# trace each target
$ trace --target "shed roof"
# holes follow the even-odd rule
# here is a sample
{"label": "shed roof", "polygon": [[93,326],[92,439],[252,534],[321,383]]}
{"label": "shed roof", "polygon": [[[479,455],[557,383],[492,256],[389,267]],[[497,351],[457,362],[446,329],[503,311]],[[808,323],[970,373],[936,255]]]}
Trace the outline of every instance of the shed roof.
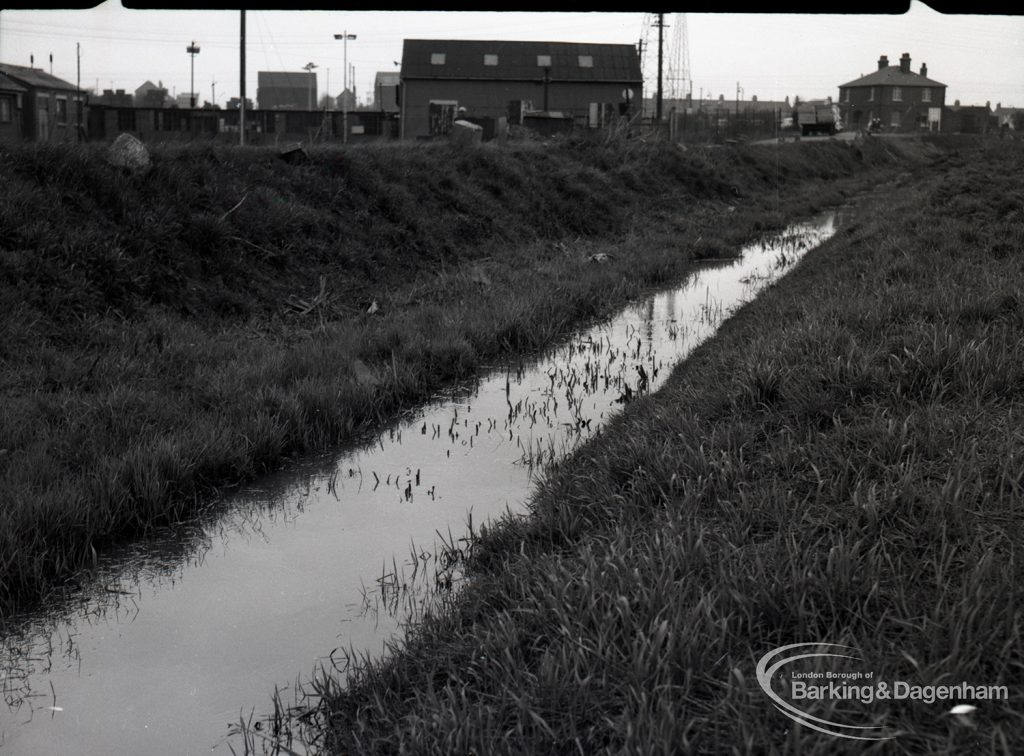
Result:
{"label": "shed roof", "polygon": [[855,80],[839,85],[843,87],[872,86],[885,85],[907,87],[919,86],[924,87],[945,87],[946,85],[922,75],[912,72],[904,72],[897,66],[887,66]]}
{"label": "shed roof", "polygon": [[[554,42],[404,39],[401,75],[402,79],[459,79],[536,80],[544,76],[544,67],[539,65],[538,56],[550,56],[550,76],[552,80],[566,81],[617,82],[641,84],[643,80],[636,48],[629,44],[582,43]],[[445,55],[444,65],[431,64],[432,55],[440,53]],[[592,66],[584,67],[579,64],[579,56],[591,56]],[[485,55],[497,55],[497,65],[485,65]]]}
{"label": "shed roof", "polygon": [[23,87],[5,74],[0,71],[0,91],[9,92],[23,92],[28,91]]}
{"label": "shed roof", "polygon": [[7,75],[21,85],[32,88],[57,90],[78,91],[75,85],[53,76],[39,69],[4,63],[0,63],[0,72]]}

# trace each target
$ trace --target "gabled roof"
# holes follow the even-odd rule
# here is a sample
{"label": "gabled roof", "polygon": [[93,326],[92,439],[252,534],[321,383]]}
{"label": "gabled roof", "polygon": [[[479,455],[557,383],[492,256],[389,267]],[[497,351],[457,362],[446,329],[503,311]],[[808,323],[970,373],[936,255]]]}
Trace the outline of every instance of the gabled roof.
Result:
{"label": "gabled roof", "polygon": [[43,89],[77,91],[76,86],[38,69],[10,64],[0,63],[0,72],[5,74],[20,84],[30,88]]}
{"label": "gabled roof", "polygon": [[945,87],[946,85],[914,72],[904,72],[897,66],[887,66],[855,80],[839,85],[841,87],[876,86],[883,85],[907,87],[919,86],[924,87]]}
{"label": "gabled roof", "polygon": [[27,91],[25,88],[1,72],[0,73],[0,91],[9,92],[23,92]]}
{"label": "gabled roof", "polygon": [[[258,71],[258,86],[268,88],[299,88],[304,90],[308,90],[310,86],[310,72],[302,71],[298,72],[282,71]],[[317,74],[313,73],[314,81]]]}
{"label": "gabled roof", "polygon": [[[405,39],[403,46],[401,79],[472,79],[532,81],[542,79],[546,71],[538,63],[538,56],[550,56],[550,79],[562,81],[620,82],[641,85],[643,80],[636,48],[629,44],[578,43],[521,41],[437,40]],[[445,54],[444,65],[431,64],[433,54]],[[584,67],[579,64],[579,56],[591,56],[592,66]],[[485,65],[485,55],[497,56],[497,65]]]}

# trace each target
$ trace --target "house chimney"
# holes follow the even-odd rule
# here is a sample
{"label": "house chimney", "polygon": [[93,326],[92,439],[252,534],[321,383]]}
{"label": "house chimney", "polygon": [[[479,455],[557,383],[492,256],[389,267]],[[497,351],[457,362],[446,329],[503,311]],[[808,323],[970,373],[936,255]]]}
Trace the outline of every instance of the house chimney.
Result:
{"label": "house chimney", "polygon": [[900,59],[900,71],[903,73],[910,73],[911,57],[910,59],[909,53],[904,52]]}
{"label": "house chimney", "polygon": [[920,70],[920,74],[923,78],[927,76],[927,68],[926,64],[922,63]]}
{"label": "house chimney", "polygon": [[752,102],[757,102],[758,100],[757,95],[753,95],[752,98]]}
{"label": "house chimney", "polygon": [[884,69],[888,67],[888,60],[886,55],[882,55],[879,59],[878,64],[878,69],[880,70]]}

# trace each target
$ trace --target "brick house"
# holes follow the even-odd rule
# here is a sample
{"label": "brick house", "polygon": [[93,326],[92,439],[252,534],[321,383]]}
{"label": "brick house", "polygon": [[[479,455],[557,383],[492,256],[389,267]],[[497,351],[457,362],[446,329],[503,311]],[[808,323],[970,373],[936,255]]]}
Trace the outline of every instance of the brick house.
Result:
{"label": "brick house", "polygon": [[642,104],[643,79],[637,50],[633,45],[519,41],[485,41],[404,39],[400,78],[401,138],[417,138],[440,134],[464,107],[469,117],[483,119],[516,118],[516,114],[531,110],[561,113],[570,122],[595,124],[599,116],[610,112],[638,112]]}
{"label": "brick house", "polygon": [[880,56],[877,71],[839,86],[839,103],[847,129],[866,128],[874,117],[880,118],[884,127],[896,131],[915,131],[920,129],[939,130],[941,126],[942,110],[945,104],[946,85],[927,77],[927,65],[923,63],[918,74],[911,71],[911,59],[908,53],[902,53],[898,67],[890,66],[886,55]]}
{"label": "brick house", "polygon": [[0,142],[19,142],[23,139],[22,132],[23,121],[22,110],[23,99],[27,89],[4,74],[0,72]]}

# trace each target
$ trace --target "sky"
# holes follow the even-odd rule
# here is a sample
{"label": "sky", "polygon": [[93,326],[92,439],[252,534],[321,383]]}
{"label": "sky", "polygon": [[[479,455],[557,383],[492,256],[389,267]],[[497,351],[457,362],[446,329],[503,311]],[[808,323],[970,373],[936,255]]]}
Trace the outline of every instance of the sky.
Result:
{"label": "sky", "polygon": [[[921,2],[912,2],[906,14],[875,15],[706,13],[666,14],[665,59],[685,60],[682,51],[687,49],[693,97],[779,100],[797,95],[804,99],[838,95],[838,86],[875,70],[882,54],[895,66],[903,52],[909,53],[915,73],[926,62],[929,77],[948,86],[946,102],[1024,107],[1024,16],[940,14]],[[374,76],[377,71],[399,71],[404,38],[532,40],[634,44],[649,39],[646,72],[651,73],[644,95],[653,95],[657,37],[650,14],[618,12],[503,12],[487,11],[247,10],[246,95],[255,100],[258,70],[300,71],[309,63],[316,64],[318,94],[339,94],[346,65],[354,72],[359,101],[371,100]],[[76,82],[76,42],[81,46],[81,87],[133,91],[145,81],[160,82],[177,94],[190,92],[191,59],[186,49],[193,40],[200,50],[193,60],[197,98],[223,104],[239,92],[239,12],[206,10],[128,10],[117,0],[110,0],[88,10],[17,9],[0,11],[0,62],[27,65],[34,54],[36,67],[50,71],[49,55],[53,55],[52,74],[72,83]],[[665,84],[666,96],[684,86],[675,78]],[[344,44],[332,37],[346,32],[357,36]]]}

